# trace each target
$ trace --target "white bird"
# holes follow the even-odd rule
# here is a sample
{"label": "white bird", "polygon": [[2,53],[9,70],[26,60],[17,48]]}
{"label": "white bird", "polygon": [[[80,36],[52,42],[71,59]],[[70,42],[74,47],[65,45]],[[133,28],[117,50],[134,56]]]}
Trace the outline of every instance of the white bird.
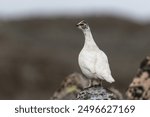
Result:
{"label": "white bird", "polygon": [[80,29],[81,29],[84,34],[85,38],[85,42],[83,47],[78,57],[78,62],[81,69],[81,70],[86,77],[90,79],[89,87],[90,86],[92,85],[92,78],[99,79],[101,80],[101,84],[103,79],[110,83],[114,82],[115,81],[111,74],[110,68],[109,66],[108,59],[106,55],[103,51],[99,49],[93,38],[89,25],[83,20],[84,21],[79,22],[76,26]]}

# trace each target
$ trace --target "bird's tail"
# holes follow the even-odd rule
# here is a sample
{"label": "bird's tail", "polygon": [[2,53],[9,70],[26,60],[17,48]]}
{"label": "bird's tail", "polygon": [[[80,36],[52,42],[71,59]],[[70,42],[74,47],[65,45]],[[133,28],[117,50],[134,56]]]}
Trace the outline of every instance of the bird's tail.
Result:
{"label": "bird's tail", "polygon": [[114,78],[110,75],[111,76],[106,77],[108,78],[106,79],[105,80],[110,83],[115,82]]}

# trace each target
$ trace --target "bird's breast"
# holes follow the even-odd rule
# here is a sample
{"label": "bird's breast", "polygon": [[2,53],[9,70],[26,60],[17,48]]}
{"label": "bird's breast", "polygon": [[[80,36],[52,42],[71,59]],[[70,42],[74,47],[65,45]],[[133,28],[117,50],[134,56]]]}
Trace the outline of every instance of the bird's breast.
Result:
{"label": "bird's breast", "polygon": [[88,69],[92,72],[94,72],[95,68],[94,70],[96,61],[97,56],[96,58],[96,53],[88,51],[81,51],[78,58],[79,65],[81,69],[87,68]]}
{"label": "bird's breast", "polygon": [[85,51],[81,51],[79,55],[79,61],[90,64],[90,63],[94,63],[94,62],[96,59],[96,53],[95,52]]}

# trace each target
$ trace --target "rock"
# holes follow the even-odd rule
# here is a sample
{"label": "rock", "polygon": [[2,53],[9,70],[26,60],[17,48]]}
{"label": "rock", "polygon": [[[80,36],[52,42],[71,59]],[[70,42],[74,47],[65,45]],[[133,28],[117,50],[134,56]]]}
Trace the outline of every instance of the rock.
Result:
{"label": "rock", "polygon": [[99,85],[100,83],[98,79],[92,79],[93,85],[92,87],[88,88],[87,88],[89,84],[89,80],[79,73],[72,73],[63,80],[59,88],[54,93],[50,99],[64,100],[68,100],[83,99],[92,99],[90,100],[97,99],[122,99],[122,94],[116,89],[111,87],[110,89],[105,89],[107,88],[101,87]]}
{"label": "rock", "polygon": [[150,57],[146,57],[141,63],[140,67],[137,74],[134,78],[131,84],[130,84],[128,89],[126,93],[128,99],[146,99],[144,100],[150,99]]}
{"label": "rock", "polygon": [[51,98],[52,99],[62,99],[60,100],[67,99],[76,99],[76,97],[77,93],[78,93],[82,90],[88,86],[88,81],[85,77],[84,79],[84,76],[78,73],[72,73],[72,74],[66,77],[62,82],[59,88],[57,89],[59,90],[56,90]]}
{"label": "rock", "polygon": [[118,99],[116,95],[111,91],[107,89],[106,89],[103,87],[96,85],[85,89],[78,94],[77,97],[78,100],[113,100]]}

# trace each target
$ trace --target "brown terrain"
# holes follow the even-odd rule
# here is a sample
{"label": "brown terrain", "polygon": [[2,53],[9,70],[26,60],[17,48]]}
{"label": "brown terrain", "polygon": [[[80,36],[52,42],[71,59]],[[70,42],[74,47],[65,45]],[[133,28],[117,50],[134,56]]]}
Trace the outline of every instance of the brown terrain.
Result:
{"label": "brown terrain", "polygon": [[[77,59],[84,42],[84,38],[82,32],[75,27],[75,24],[84,18],[51,18],[46,18],[36,18],[20,20],[10,21],[0,21],[0,99],[49,99],[52,94],[59,86],[62,80],[68,75],[74,72],[81,72],[78,65]],[[107,54],[112,72],[113,77],[115,78],[116,82],[111,85],[120,90],[121,92],[125,92],[136,73],[141,61],[147,56],[150,55],[150,24],[139,24],[135,22],[122,18],[101,16],[102,17],[85,17],[84,19],[88,22],[90,26],[94,36],[95,40],[100,48]]]}

